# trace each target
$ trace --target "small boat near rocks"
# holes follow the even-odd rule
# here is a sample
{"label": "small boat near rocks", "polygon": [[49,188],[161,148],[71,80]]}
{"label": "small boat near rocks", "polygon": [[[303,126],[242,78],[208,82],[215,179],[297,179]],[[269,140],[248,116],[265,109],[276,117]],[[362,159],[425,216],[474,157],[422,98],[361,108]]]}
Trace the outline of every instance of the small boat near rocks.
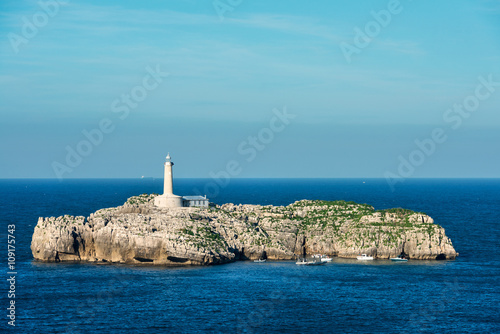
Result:
{"label": "small boat near rocks", "polygon": [[314,260],[315,261],[308,261],[304,258],[296,262],[297,265],[322,265],[326,263],[326,262]]}
{"label": "small boat near rocks", "polygon": [[328,257],[330,256],[320,254],[316,254],[312,256],[312,258],[319,259],[323,262],[331,262],[332,260],[332,258]]}
{"label": "small boat near rocks", "polygon": [[398,262],[408,262],[408,259],[404,256],[400,255],[394,258],[390,258],[391,261]]}
{"label": "small boat near rocks", "polygon": [[257,259],[259,260],[254,260],[254,263],[263,263],[267,261],[266,259]]}
{"label": "small boat near rocks", "polygon": [[373,260],[375,259],[371,256],[367,256],[367,254],[363,254],[359,256],[357,256],[357,260],[365,261],[369,260]]}

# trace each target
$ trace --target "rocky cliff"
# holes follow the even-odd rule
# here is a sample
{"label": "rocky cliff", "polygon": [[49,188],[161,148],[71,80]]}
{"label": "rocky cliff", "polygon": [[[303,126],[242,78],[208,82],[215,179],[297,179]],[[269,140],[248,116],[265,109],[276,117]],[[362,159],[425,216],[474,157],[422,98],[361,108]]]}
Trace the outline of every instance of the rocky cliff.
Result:
{"label": "rocky cliff", "polygon": [[153,205],[153,195],[141,195],[130,198],[123,206],[99,210],[88,217],[78,216],[40,218],[34,230],[31,247],[34,259],[53,262],[66,261],[80,261],[126,263],[145,263],[167,265],[201,265],[227,263],[235,260],[254,259],[264,256],[271,260],[293,259],[299,256],[318,253],[347,258],[353,258],[362,252],[385,260],[405,252],[412,259],[453,259],[458,255],[443,228],[433,222],[432,218],[424,214],[402,209],[395,209],[376,211],[370,205],[339,201],[299,201],[285,207],[226,204],[205,209],[199,208],[180,208],[172,209],[158,208]]}

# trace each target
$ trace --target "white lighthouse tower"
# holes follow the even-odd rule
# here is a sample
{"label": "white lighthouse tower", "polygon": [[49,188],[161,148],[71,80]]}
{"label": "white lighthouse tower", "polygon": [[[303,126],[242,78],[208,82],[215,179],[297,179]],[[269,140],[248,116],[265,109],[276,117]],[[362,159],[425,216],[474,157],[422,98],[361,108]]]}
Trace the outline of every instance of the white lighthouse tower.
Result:
{"label": "white lighthouse tower", "polygon": [[164,166],[164,191],[163,195],[157,196],[154,201],[155,205],[159,207],[183,207],[183,201],[182,197],[173,194],[173,176],[172,167],[174,164],[171,159],[170,153],[168,154],[165,161]]}
{"label": "white lighthouse tower", "polygon": [[173,181],[172,166],[175,164],[171,161],[171,157],[169,153],[167,154],[166,160],[164,164],[164,195],[173,195]]}

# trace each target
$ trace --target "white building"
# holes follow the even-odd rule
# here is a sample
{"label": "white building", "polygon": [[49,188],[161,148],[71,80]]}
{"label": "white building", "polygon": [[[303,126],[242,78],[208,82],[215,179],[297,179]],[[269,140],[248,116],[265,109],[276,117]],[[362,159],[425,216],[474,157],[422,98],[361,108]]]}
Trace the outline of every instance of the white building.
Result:
{"label": "white building", "polygon": [[183,199],[183,206],[186,207],[208,207],[209,205],[209,200],[205,197],[207,196],[184,196]]}
{"label": "white building", "polygon": [[170,208],[177,207],[208,207],[210,201],[204,196],[184,196],[184,197],[173,194],[173,176],[172,167],[174,164],[171,160],[170,154],[168,154],[165,161],[164,166],[164,194],[157,196],[154,200],[154,204],[159,207],[166,207]]}

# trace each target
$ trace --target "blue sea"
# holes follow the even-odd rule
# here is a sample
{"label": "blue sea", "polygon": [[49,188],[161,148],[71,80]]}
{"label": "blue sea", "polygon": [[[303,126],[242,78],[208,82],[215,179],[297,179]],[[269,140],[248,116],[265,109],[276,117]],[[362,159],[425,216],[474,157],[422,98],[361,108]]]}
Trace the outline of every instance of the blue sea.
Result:
{"label": "blue sea", "polygon": [[[31,236],[39,216],[80,215],[86,216],[100,208],[122,205],[128,197],[144,193],[161,193],[162,179],[124,179],[24,180],[0,180],[1,240],[4,249],[2,258],[1,331],[31,333],[268,333],[500,333],[500,179],[408,179],[392,191],[383,179],[232,179],[211,201],[219,204],[229,202],[236,203],[286,205],[301,199],[348,200],[371,204],[377,209],[400,207],[426,212],[446,230],[460,256],[454,261],[413,261],[398,263],[382,260],[360,263],[355,260],[335,258],[332,263],[317,267],[301,267],[290,261],[262,263],[243,262],[207,267],[162,267],[88,264],[50,264],[33,261],[30,249]],[[14,237],[16,241],[15,328],[8,325],[9,290],[7,260],[8,225],[15,225]],[[189,195],[204,187],[211,180],[197,179],[176,179],[174,185],[176,194]]]}

